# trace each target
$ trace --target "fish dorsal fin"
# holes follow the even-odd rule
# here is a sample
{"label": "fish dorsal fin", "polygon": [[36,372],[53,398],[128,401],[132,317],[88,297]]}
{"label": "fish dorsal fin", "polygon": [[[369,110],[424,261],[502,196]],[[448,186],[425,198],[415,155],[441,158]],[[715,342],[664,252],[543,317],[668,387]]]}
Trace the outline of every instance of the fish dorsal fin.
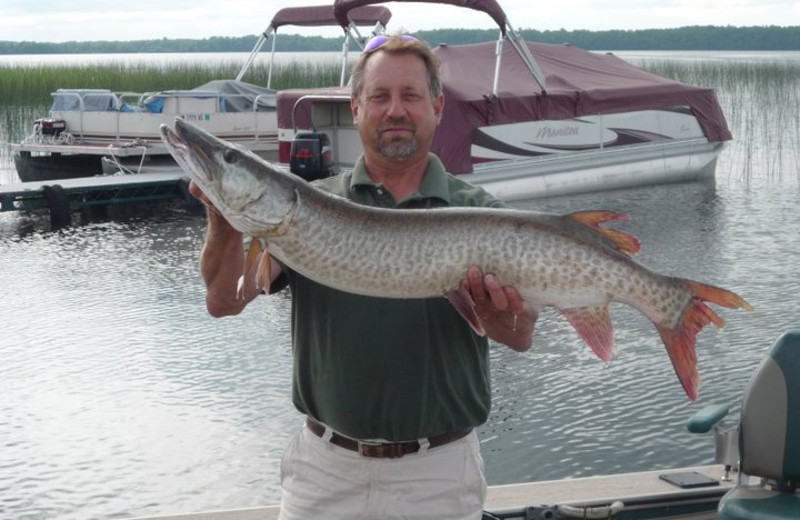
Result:
{"label": "fish dorsal fin", "polygon": [[567,217],[591,229],[606,239],[607,243],[616,250],[630,257],[638,253],[641,248],[640,242],[636,237],[625,232],[610,228],[603,227],[599,224],[610,221],[626,221],[630,218],[625,214],[603,210],[593,210],[570,213]]}
{"label": "fish dorsal fin", "polygon": [[475,309],[475,305],[468,291],[459,287],[460,288],[445,292],[444,295],[450,302],[457,311],[467,322],[475,333],[481,336],[485,336],[486,332],[482,325]]}
{"label": "fish dorsal fin", "polygon": [[601,306],[560,309],[563,314],[574,328],[600,359],[606,362],[611,361],[614,345],[613,328],[610,317],[608,304]]}

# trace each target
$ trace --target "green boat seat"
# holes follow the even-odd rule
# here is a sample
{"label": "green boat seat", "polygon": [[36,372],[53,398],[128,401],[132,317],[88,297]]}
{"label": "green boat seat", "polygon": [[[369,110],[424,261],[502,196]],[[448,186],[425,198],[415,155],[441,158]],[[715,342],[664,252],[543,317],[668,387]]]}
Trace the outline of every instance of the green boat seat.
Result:
{"label": "green boat seat", "polygon": [[740,476],[737,486],[727,493],[719,503],[718,520],[767,520],[800,519],[800,330],[785,333],[771,349],[754,374],[745,393],[741,413],[739,434]]}

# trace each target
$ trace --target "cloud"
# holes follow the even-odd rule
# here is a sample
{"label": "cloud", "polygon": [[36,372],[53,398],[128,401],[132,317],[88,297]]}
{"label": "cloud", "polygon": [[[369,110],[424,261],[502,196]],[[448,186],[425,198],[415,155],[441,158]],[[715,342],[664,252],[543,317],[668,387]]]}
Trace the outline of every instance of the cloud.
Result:
{"label": "cloud", "polygon": [[[52,0],[3,0],[0,10],[0,39],[16,41],[129,40],[163,38],[205,38],[213,36],[241,36],[258,34],[265,28],[276,11],[282,7],[299,5],[297,0],[169,0],[141,0],[137,2],[112,4],[98,0],[71,0],[67,2]],[[543,6],[527,0],[499,0],[514,28],[548,30],[596,30],[677,27],[691,25],[785,25],[800,20],[800,0],[563,0]],[[420,3],[390,2],[386,4],[394,14],[389,28],[412,30],[443,28],[491,28],[495,25],[486,14],[468,9],[436,4],[424,4],[425,16],[420,16]],[[325,30],[288,28],[292,32],[330,36],[338,34],[336,29]]]}

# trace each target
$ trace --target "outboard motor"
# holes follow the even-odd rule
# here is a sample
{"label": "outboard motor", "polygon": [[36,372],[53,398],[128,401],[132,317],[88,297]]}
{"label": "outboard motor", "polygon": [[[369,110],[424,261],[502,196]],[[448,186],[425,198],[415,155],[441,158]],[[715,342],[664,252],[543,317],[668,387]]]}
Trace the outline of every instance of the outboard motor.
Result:
{"label": "outboard motor", "polygon": [[34,133],[38,135],[58,137],[63,132],[66,130],[66,123],[63,119],[47,118],[36,119],[34,123]]}
{"label": "outboard motor", "polygon": [[290,157],[290,171],[308,181],[329,177],[333,174],[332,167],[332,157],[329,139],[325,133],[317,132],[300,132],[295,135],[291,144]]}

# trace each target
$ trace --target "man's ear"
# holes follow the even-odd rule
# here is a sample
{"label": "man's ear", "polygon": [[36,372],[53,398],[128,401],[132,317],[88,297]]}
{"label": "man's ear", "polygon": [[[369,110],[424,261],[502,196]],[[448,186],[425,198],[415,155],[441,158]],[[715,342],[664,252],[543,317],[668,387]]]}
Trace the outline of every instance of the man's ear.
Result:
{"label": "man's ear", "polygon": [[433,107],[437,125],[441,122],[445,100],[443,93],[433,100]]}
{"label": "man's ear", "polygon": [[350,104],[351,110],[355,124],[358,124],[359,114],[359,105],[358,101],[355,97],[351,97],[350,100]]}

